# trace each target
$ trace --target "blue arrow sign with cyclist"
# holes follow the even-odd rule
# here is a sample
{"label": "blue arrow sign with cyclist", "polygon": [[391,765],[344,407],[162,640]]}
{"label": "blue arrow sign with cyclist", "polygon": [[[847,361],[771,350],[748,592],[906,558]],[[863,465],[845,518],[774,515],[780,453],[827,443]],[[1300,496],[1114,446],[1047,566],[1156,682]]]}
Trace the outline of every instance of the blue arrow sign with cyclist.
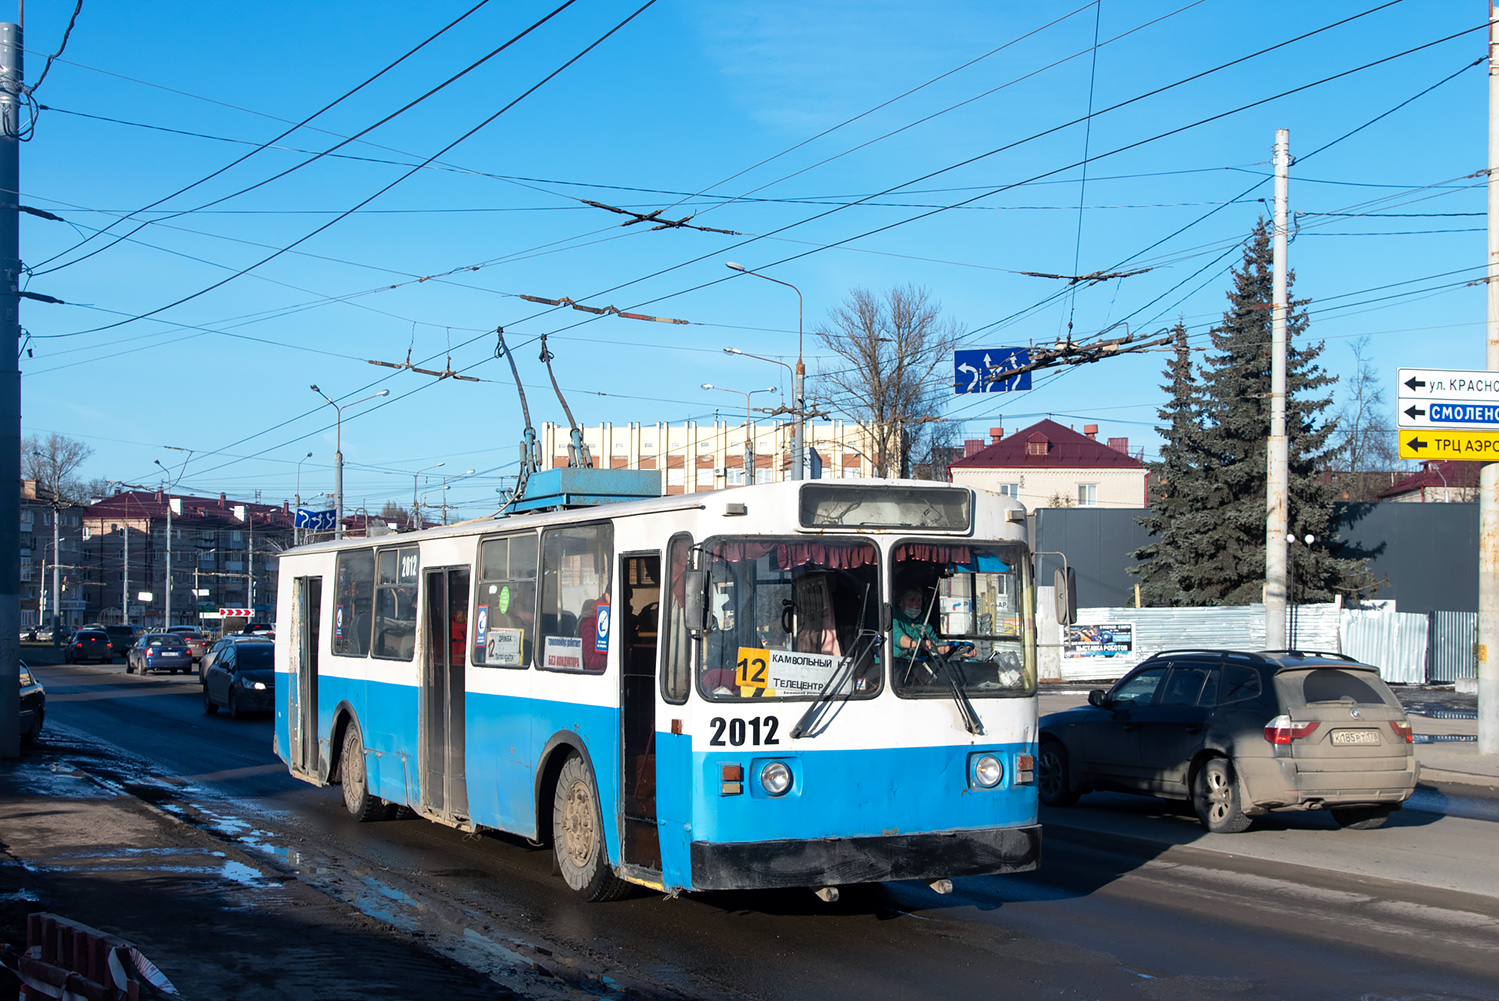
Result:
{"label": "blue arrow sign with cyclist", "polygon": [[1030,350],[1023,348],[982,348],[956,350],[954,354],[954,395],[1031,390],[1032,386],[1030,371],[1004,379],[995,379],[994,375],[1030,364]]}

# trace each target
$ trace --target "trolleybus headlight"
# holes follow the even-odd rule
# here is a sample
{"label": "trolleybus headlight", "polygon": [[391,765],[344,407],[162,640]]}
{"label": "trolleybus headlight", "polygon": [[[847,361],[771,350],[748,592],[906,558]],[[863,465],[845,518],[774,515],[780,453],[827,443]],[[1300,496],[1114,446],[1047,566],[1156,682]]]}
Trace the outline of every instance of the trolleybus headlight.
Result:
{"label": "trolleybus headlight", "polygon": [[765,791],[772,796],[783,796],[792,786],[792,775],[790,769],[782,762],[776,761],[768,764],[763,768],[760,774],[760,780]]}
{"label": "trolleybus headlight", "polygon": [[974,766],[974,778],[977,785],[983,788],[993,788],[999,783],[1003,775],[1003,768],[999,760],[993,755],[985,754],[976,759]]}

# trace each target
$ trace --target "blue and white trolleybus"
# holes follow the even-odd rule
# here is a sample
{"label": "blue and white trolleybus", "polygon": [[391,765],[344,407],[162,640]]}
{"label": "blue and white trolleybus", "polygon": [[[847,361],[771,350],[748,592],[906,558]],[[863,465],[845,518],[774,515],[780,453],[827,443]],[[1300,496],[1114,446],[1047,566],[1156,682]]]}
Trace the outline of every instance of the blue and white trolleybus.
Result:
{"label": "blue and white trolleybus", "polygon": [[631,499],[616,470],[553,470],[533,477],[522,513],[411,533],[307,545],[281,555],[277,618],[275,747],[294,775],[316,785],[339,783],[351,814],[370,821],[404,806],[433,821],[469,830],[493,829],[551,843],[564,880],[588,900],[615,898],[635,883],[665,891],[806,886],[832,897],[840,884],[920,878],[945,891],[950,877],[1022,871],[1037,866],[1035,595],[1022,506],[1007,497],[925,481],[788,482],[677,496]]}

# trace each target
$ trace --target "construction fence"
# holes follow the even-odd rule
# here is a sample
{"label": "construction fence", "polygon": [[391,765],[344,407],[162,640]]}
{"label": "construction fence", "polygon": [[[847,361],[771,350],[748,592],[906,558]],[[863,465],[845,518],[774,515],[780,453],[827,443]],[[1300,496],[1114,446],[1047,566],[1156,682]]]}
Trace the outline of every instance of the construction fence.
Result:
{"label": "construction fence", "polygon": [[[1064,627],[1056,623],[1052,587],[1038,588],[1038,664],[1042,681],[1115,680],[1157,651],[1187,648],[1225,648],[1252,651],[1265,649],[1265,610],[1263,604],[1183,608],[1079,607],[1074,624]],[[1348,609],[1337,603],[1296,606],[1287,611],[1287,644],[1297,650],[1339,653],[1378,667],[1385,681],[1400,684],[1451,684],[1460,678],[1476,676],[1476,613],[1455,611],[1399,612],[1392,601],[1383,607]]]}

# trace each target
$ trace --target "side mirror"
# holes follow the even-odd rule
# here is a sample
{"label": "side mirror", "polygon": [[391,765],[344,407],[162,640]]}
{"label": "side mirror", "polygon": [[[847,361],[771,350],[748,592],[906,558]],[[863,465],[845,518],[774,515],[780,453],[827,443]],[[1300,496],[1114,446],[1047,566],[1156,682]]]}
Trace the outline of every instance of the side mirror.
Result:
{"label": "side mirror", "polygon": [[687,629],[694,638],[700,638],[706,627],[708,619],[708,597],[710,582],[708,570],[687,570],[684,575],[684,595],[683,612]]}
{"label": "side mirror", "polygon": [[1076,619],[1077,610],[1076,579],[1075,571],[1070,567],[1056,569],[1054,576],[1054,586],[1056,606],[1056,618],[1058,623],[1064,626],[1072,624]]}
{"label": "side mirror", "polygon": [[1109,708],[1109,703],[1104,690],[1096,689],[1089,692],[1087,698],[1088,703],[1097,708]]}

